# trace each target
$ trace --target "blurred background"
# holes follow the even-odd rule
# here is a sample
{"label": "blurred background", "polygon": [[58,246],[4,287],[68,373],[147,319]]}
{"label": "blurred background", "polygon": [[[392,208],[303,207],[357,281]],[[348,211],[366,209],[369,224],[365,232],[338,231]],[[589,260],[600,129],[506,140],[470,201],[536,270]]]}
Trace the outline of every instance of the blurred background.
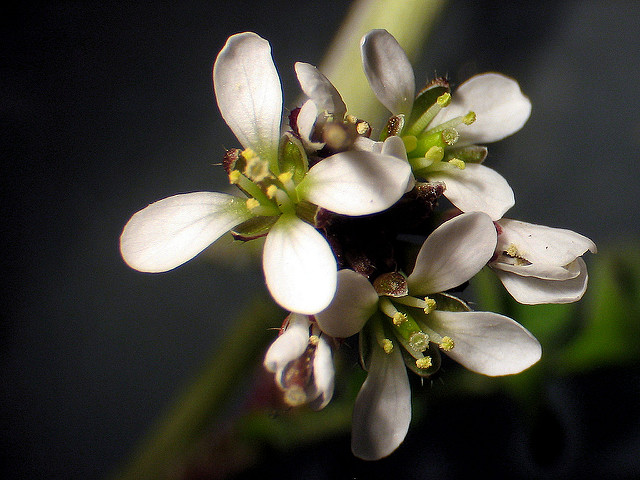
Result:
{"label": "blurred background", "polygon": [[[293,108],[300,92],[292,69],[295,60],[318,64],[352,2],[104,2],[31,2],[8,8],[2,16],[0,95],[2,163],[3,276],[0,366],[2,413],[1,449],[7,478],[105,478],[129,458],[139,441],[210,359],[254,294],[264,290],[260,267],[245,261],[212,262],[206,255],[171,272],[152,276],[130,270],[119,257],[118,238],[128,217],[151,202],[179,192],[227,189],[226,178],[218,164],[225,150],[238,144],[218,113],[212,89],[211,67],[229,34],[252,30],[270,41],[283,84],[286,105]],[[586,257],[592,277],[591,289],[578,305],[559,309],[522,308],[511,304],[487,278],[474,287],[478,303],[510,314],[537,334],[544,348],[543,363],[515,380],[489,380],[461,372],[451,363],[432,383],[414,383],[414,423],[404,444],[391,457],[373,464],[355,460],[350,453],[348,420],[327,428],[328,418],[344,418],[352,385],[337,391],[336,409],[313,415],[325,428],[320,434],[288,432],[279,444],[274,425],[286,425],[285,414],[251,437],[234,465],[218,465],[212,452],[222,444],[214,434],[222,419],[214,416],[191,456],[171,472],[175,478],[222,478],[228,466],[229,478],[373,478],[453,478],[481,471],[496,478],[635,478],[640,476],[640,245],[639,184],[640,114],[640,3],[592,1],[526,2],[452,0],[447,3],[416,62],[416,83],[444,74],[456,85],[477,72],[498,71],[516,78],[534,106],[530,120],[519,133],[491,147],[486,163],[503,174],[515,190],[516,202],[508,217],[574,230],[594,239],[601,252]],[[242,412],[241,388],[223,409],[226,422]],[[363,379],[348,351],[341,365],[356,385]],[[233,381],[247,392],[255,373],[250,367]],[[252,350],[249,331],[246,351],[236,350],[238,362],[263,353]],[[253,312],[274,314],[267,303]]]}

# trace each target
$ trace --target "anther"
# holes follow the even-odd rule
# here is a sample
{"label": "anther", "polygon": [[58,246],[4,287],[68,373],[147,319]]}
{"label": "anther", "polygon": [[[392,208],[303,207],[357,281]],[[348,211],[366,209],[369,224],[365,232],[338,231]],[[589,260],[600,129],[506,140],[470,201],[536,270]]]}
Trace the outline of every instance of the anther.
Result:
{"label": "anther", "polygon": [[246,201],[246,205],[249,210],[253,210],[259,207],[260,206],[260,202],[257,200],[253,198],[248,198]]}
{"label": "anther", "polygon": [[272,184],[267,187],[266,193],[268,197],[272,199],[275,197],[278,190],[277,186]]}
{"label": "anther", "polygon": [[446,107],[450,104],[451,100],[451,94],[447,92],[445,92],[437,98],[436,102],[438,106],[442,108]]}
{"label": "anther", "polygon": [[436,302],[435,300],[428,297],[423,298],[425,302],[425,306],[423,309],[424,313],[427,314],[431,313],[436,307]]}
{"label": "anther", "polygon": [[399,326],[404,323],[408,321],[407,315],[400,312],[397,312],[393,315],[392,320],[394,324],[394,325]]}
{"label": "anther", "polygon": [[426,356],[421,358],[415,360],[415,362],[417,367],[421,369],[426,369],[432,366],[432,360],[430,356]]}
{"label": "anther", "polygon": [[424,157],[428,160],[430,160],[433,162],[441,161],[443,159],[444,155],[444,150],[442,147],[438,146],[433,146],[425,153]]}
{"label": "anther", "polygon": [[448,160],[448,163],[456,167],[461,170],[464,170],[466,167],[466,165],[464,161],[460,159],[456,158],[451,158],[453,159]]}
{"label": "anther", "polygon": [[393,343],[390,339],[384,338],[382,347],[384,351],[386,354],[390,354],[393,350]]}
{"label": "anther", "polygon": [[407,153],[409,153],[416,149],[418,144],[417,142],[417,138],[413,135],[407,135],[402,137],[403,142],[405,146]]}
{"label": "anther", "polygon": [[229,182],[232,184],[237,184],[242,174],[239,170],[233,170],[228,174],[229,178]]}
{"label": "anther", "polygon": [[441,349],[445,351],[449,351],[453,349],[454,347],[454,342],[452,338],[448,336],[444,336],[441,341],[439,345]]}
{"label": "anther", "polygon": [[463,123],[466,125],[470,125],[476,121],[476,116],[475,112],[471,111],[468,114],[463,117],[462,122]]}

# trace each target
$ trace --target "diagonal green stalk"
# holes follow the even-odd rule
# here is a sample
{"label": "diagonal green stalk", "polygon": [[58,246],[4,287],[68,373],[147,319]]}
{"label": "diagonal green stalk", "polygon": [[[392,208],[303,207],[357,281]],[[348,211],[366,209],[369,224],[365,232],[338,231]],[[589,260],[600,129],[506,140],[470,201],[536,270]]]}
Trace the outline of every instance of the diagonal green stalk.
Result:
{"label": "diagonal green stalk", "polygon": [[415,62],[430,33],[446,4],[446,0],[395,0],[391,2],[387,0],[360,0],[354,3],[348,15],[329,48],[325,57],[319,68],[331,81],[343,97],[350,113],[373,123],[385,113],[384,107],[378,102],[369,86],[361,66],[360,49],[360,38],[371,29],[385,29],[391,33],[403,48],[411,62]]}
{"label": "diagonal green stalk", "polygon": [[189,450],[192,445],[199,439],[221,408],[225,407],[229,398],[233,395],[243,372],[252,371],[266,347],[276,334],[272,328],[279,325],[286,314],[263,294],[242,311],[226,337],[223,343],[200,373],[142,441],[128,463],[110,478],[117,480],[157,480],[166,476],[166,472],[171,470]]}

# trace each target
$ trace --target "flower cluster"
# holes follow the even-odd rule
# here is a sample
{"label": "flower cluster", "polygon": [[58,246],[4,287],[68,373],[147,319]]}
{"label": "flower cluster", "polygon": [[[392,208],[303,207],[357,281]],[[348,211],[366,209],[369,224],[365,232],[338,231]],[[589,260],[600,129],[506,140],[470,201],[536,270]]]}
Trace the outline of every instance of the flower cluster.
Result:
{"label": "flower cluster", "polygon": [[[282,90],[268,42],[251,32],[231,36],[215,61],[213,76],[216,98],[221,114],[243,147],[227,151],[222,163],[231,184],[239,188],[240,195],[212,192],[178,194],[152,204],[135,214],[125,226],[120,243],[122,256],[131,267],[144,272],[164,272],[187,262],[228,231],[240,242],[264,237],[263,266],[266,284],[274,300],[290,312],[264,360],[287,404],[322,409],[331,399],[334,387],[333,353],[342,340],[358,336],[362,365],[369,372],[354,405],[352,447],[355,456],[373,461],[392,453],[404,439],[411,419],[411,398],[407,369],[424,378],[438,371],[442,352],[472,371],[491,376],[516,374],[536,363],[542,354],[539,342],[516,321],[496,313],[474,311],[457,295],[484,266],[492,269],[515,300],[528,304],[573,302],[581,298],[588,282],[583,253],[597,250],[592,241],[574,232],[502,218],[514,204],[514,193],[501,175],[484,164],[488,144],[517,132],[527,121],[532,107],[515,80],[493,72],[475,76],[452,93],[447,79],[437,78],[415,94],[415,76],[406,55],[393,36],[383,30],[373,30],[361,40],[363,68],[375,96],[392,114],[379,133],[368,122],[351,115],[334,85],[312,65],[297,62],[294,69],[307,100],[283,121]],[[450,202],[450,209],[439,209],[442,196]]]}

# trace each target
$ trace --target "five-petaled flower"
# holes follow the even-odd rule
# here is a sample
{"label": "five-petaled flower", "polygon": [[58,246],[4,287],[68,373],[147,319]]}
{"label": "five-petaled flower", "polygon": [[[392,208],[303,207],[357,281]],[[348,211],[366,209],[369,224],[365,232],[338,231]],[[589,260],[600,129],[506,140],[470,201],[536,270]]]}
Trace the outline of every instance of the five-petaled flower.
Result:
{"label": "five-petaled flower", "polygon": [[[282,94],[279,77],[272,60],[269,43],[254,33],[243,33],[231,36],[215,61],[213,75],[216,98],[223,117],[244,148],[237,161],[229,167],[229,177],[249,198],[214,192],[199,192],[176,195],[156,202],[135,214],[126,225],[121,237],[121,254],[130,267],[147,272],[160,272],[172,269],[191,259],[226,232],[244,222],[258,218],[268,230],[263,253],[263,266],[267,285],[274,299],[286,309],[299,313],[312,314],[326,307],[335,294],[337,267],[333,252],[324,238],[301,212],[308,206],[318,206],[340,214],[360,216],[379,212],[394,204],[404,193],[411,176],[409,163],[389,154],[358,151],[344,151],[323,159],[309,169],[304,150],[296,149],[295,140],[290,134],[281,138]],[[284,145],[293,145],[295,161],[289,163]],[[317,76],[306,83],[319,81]]]}

